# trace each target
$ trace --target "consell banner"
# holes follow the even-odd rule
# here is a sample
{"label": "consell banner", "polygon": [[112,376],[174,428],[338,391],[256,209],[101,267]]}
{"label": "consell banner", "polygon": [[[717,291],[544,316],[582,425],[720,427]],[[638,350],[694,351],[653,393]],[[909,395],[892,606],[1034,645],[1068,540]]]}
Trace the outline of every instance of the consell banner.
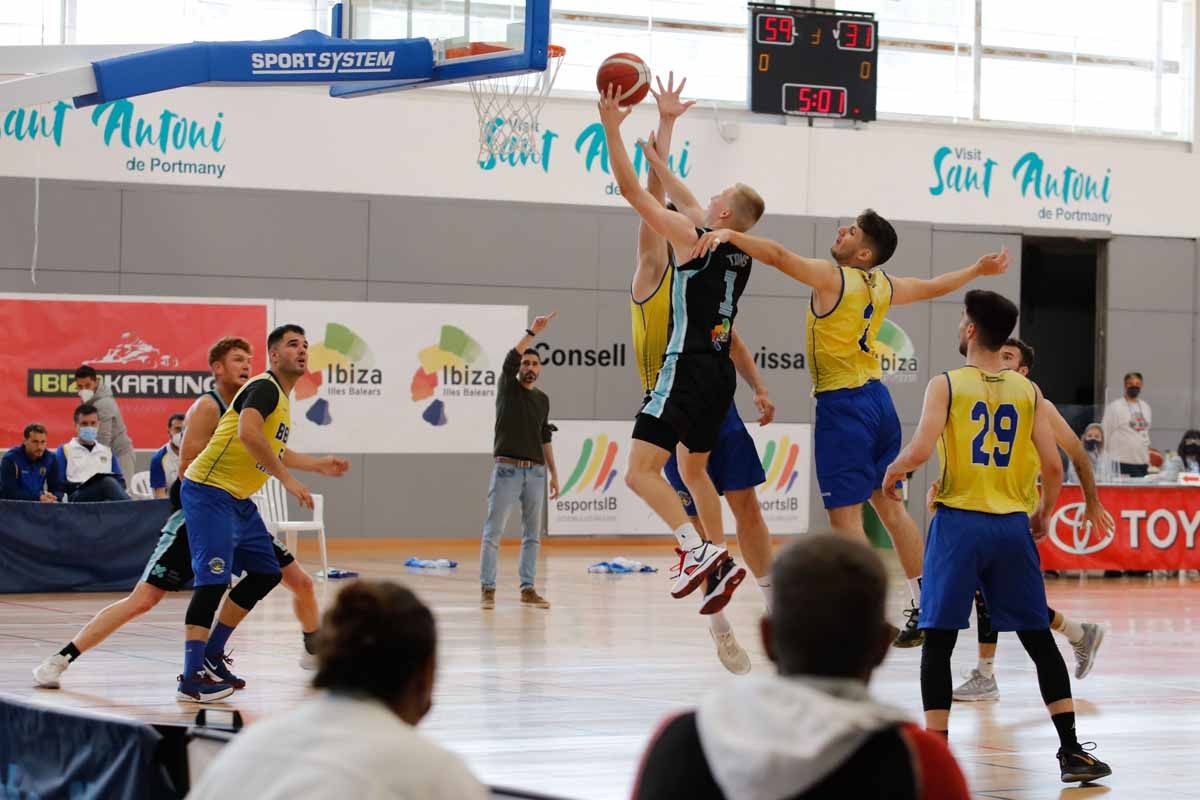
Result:
{"label": "consell banner", "polygon": [[527,324],[527,307],[521,306],[292,301],[278,300],[275,308],[278,321],[299,323],[306,330],[309,347],[308,371],[297,383],[292,398],[292,427],[289,445],[306,452],[397,453],[490,453],[493,444],[496,394],[505,355],[519,341]]}
{"label": "consell banner", "polygon": [[[624,484],[633,420],[613,421],[554,420],[558,430],[553,441],[559,471],[560,496],[549,503],[548,532],[552,535],[671,535],[667,526]],[[748,425],[767,479],[757,490],[758,499],[771,534],[797,534],[809,530],[809,486],[811,471],[811,424],[776,423],[763,427]],[[727,505],[722,503],[726,534],[734,534],[737,526]]]}

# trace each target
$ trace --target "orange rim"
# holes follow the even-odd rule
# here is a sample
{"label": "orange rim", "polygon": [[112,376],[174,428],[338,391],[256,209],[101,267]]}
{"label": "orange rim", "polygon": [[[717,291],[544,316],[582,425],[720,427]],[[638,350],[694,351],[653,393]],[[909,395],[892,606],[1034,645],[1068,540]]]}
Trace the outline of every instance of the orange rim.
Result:
{"label": "orange rim", "polygon": [[553,58],[560,58],[566,56],[566,51],[565,47],[552,44],[548,45],[548,57]]}
{"label": "orange rim", "polygon": [[[446,59],[454,59],[481,55],[501,53],[511,50],[511,48],[487,43],[474,42],[462,47],[448,48],[445,54]],[[548,58],[563,58],[566,54],[566,49],[561,46],[550,44],[548,48]]]}

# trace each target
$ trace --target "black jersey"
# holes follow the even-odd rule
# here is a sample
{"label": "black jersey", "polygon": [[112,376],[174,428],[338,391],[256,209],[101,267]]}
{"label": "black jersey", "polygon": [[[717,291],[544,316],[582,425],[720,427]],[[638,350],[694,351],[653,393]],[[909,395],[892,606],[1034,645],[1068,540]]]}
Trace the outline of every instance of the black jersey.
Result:
{"label": "black jersey", "polygon": [[[728,357],[730,338],[739,300],[748,282],[753,260],[740,249],[724,241],[707,255],[676,266],[672,284],[670,330],[665,354],[669,356],[689,354],[715,354]],[[697,228],[698,235],[703,235],[708,230]]]}

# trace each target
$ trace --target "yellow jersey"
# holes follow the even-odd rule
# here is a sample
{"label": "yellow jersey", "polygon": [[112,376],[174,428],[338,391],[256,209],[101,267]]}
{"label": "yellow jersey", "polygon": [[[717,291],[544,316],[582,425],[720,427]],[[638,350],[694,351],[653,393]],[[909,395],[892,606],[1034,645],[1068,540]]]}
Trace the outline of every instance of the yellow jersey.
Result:
{"label": "yellow jersey", "polygon": [[811,301],[807,316],[808,349],[815,394],[828,391],[860,387],[869,381],[881,379],[882,371],[875,345],[876,337],[890,308],[893,292],[891,280],[880,268],[867,272],[853,267],[839,266],[842,282],[839,298],[834,307],[823,315],[816,314]]}
{"label": "yellow jersey", "polygon": [[1035,387],[1027,378],[1010,369],[993,374],[969,365],[943,374],[949,385],[950,397],[946,426],[937,444],[941,464],[940,487],[934,502],[952,508],[998,514],[1019,512],[1032,513],[1038,505],[1037,481],[1041,464],[1033,439],[1037,395]]}
{"label": "yellow jersey", "polygon": [[671,293],[674,269],[673,264],[669,264],[658,286],[650,296],[639,302],[630,296],[630,305],[632,324],[632,340],[640,378],[644,392],[648,393],[654,388],[663,363],[668,340],[671,314]]}
{"label": "yellow jersey", "polygon": [[284,392],[273,374],[268,371],[249,380],[238,392],[220,419],[212,437],[206,447],[187,469],[185,476],[190,481],[223,489],[238,499],[245,499],[260,489],[270,477],[270,473],[256,461],[238,437],[239,414],[247,405],[263,415],[262,431],[276,457],[282,458],[290,432],[290,404],[288,394]]}

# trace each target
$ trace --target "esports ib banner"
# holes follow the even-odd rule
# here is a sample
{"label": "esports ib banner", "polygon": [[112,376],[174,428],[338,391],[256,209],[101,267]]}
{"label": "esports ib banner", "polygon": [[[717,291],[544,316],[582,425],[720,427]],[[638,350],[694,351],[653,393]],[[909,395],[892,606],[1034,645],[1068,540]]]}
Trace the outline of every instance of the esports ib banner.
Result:
{"label": "esports ib banner", "polygon": [[255,345],[254,371],[265,370],[265,340],[269,322],[269,300],[196,300],[173,298],[130,298],[25,294],[0,296],[0,318],[6,323],[0,350],[0,384],[10,389],[0,407],[0,443],[7,447],[21,442],[24,425],[35,421],[46,425],[51,446],[61,444],[74,436],[73,411],[80,403],[72,374],[81,363],[95,367],[112,391],[136,449],[157,449],[167,441],[167,420],[173,412],[185,412],[194,399],[213,385],[206,355],[214,341],[224,336],[240,336]]}
{"label": "esports ib banner", "polygon": [[505,356],[523,336],[528,323],[526,306],[289,301],[279,300],[275,308],[278,322],[296,322],[305,328],[309,345],[308,371],[295,386],[292,402],[292,427],[289,444],[304,452],[400,453],[490,453],[493,445],[496,395]]}
{"label": "esports ib banner", "polygon": [[[671,534],[666,525],[624,483],[633,421],[555,421],[554,451],[559,471],[560,496],[549,503],[548,530],[551,535],[624,535]],[[776,423],[763,427],[748,425],[757,458],[762,465],[766,480],[757,487],[757,498],[767,525],[773,534],[794,534],[808,531],[811,451],[811,426],[807,424]],[[726,503],[722,504],[726,533],[736,532],[735,521]]]}

